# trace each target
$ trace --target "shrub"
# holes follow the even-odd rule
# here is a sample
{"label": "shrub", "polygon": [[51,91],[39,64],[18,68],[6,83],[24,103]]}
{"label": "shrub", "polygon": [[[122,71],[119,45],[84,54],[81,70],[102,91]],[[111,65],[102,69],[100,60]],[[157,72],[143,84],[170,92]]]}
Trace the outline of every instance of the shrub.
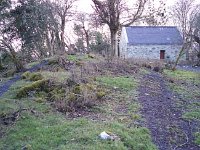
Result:
{"label": "shrub", "polygon": [[54,86],[54,88],[49,92],[49,96],[47,97],[49,97],[49,101],[53,101],[51,102],[55,101],[59,101],[62,100],[65,96],[65,89],[61,88],[63,87]]}
{"label": "shrub", "polygon": [[163,72],[163,68],[157,66],[153,68],[153,71],[162,73]]}
{"label": "shrub", "polygon": [[[71,86],[73,87],[68,87],[69,89],[72,88],[69,93],[66,89],[65,94],[66,95],[60,97],[57,101],[54,101],[54,105],[58,111],[60,111],[64,113],[68,112],[77,111],[83,110],[91,108],[96,105],[97,102],[98,104],[98,100],[102,99],[106,94],[104,90],[101,89],[103,88],[97,87],[97,86],[90,83],[80,83],[82,84],[78,84]],[[65,88],[67,88],[66,86]]]}

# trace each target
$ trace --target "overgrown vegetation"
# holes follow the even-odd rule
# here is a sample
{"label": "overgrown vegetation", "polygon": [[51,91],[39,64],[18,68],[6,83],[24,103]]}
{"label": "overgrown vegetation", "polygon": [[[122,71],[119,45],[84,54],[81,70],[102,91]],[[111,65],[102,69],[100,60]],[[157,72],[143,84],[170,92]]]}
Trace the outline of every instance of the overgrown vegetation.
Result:
{"label": "overgrown vegetation", "polygon": [[[83,66],[86,70],[81,73],[81,67],[76,64],[68,71],[61,69],[54,72],[50,71],[45,71],[58,64],[58,61],[53,61],[56,63],[51,63],[38,72],[33,73],[29,72],[23,73],[21,80],[17,81],[3,97],[0,105],[2,108],[0,112],[1,126],[0,137],[1,135],[0,149],[11,149],[14,147],[17,149],[27,148],[32,149],[78,149],[82,148],[91,149],[141,149],[152,150],[157,149],[151,141],[150,135],[148,130],[140,125],[141,116],[138,112],[140,107],[137,101],[137,89],[138,83],[135,75],[135,71],[129,71],[129,68],[123,73],[122,68],[119,69],[119,76],[113,76],[114,72],[117,72],[117,68],[126,64],[113,64],[116,69],[111,69],[107,72],[103,72],[104,66],[98,64],[97,59],[91,58],[90,62],[94,59],[95,65],[87,66],[88,56],[81,56],[83,62]],[[97,136],[103,131],[111,132],[117,135],[119,139],[112,141],[103,141]],[[77,56],[73,56],[73,61],[79,60]],[[132,66],[130,68],[137,69]],[[109,78],[106,74],[110,74]],[[134,75],[134,78],[130,77]]]}
{"label": "overgrown vegetation", "polygon": [[200,123],[200,105],[199,101],[200,95],[200,73],[198,73],[187,71],[178,70],[174,71],[164,70],[164,73],[167,77],[169,81],[169,85],[172,91],[175,93],[177,101],[177,106],[183,109],[184,110],[182,116],[182,118],[192,122],[195,121],[197,124],[197,125],[194,130],[195,131],[198,133],[193,133],[196,139],[196,143],[199,143],[199,139],[198,132],[199,128],[198,123],[199,125]]}

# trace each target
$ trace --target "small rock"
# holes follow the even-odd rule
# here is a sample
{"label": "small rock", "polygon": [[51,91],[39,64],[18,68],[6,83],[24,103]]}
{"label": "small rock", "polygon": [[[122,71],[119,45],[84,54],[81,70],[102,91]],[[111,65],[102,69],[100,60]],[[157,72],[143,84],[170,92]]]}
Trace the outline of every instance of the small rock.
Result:
{"label": "small rock", "polygon": [[107,139],[111,139],[111,136],[104,131],[99,135],[101,137],[99,138],[106,140]]}
{"label": "small rock", "polygon": [[99,136],[101,139],[106,140],[119,140],[119,137],[114,134],[105,132],[104,130]]}
{"label": "small rock", "polygon": [[29,144],[28,144],[24,146],[23,145],[22,150],[32,150],[32,146]]}

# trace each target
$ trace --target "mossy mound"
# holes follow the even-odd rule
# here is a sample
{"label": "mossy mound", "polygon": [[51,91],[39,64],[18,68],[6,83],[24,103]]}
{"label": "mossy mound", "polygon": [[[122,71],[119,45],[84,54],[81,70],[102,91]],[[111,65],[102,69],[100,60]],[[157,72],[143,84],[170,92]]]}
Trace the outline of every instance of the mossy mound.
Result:
{"label": "mossy mound", "polygon": [[44,79],[43,78],[43,76],[39,73],[32,73],[30,77],[30,81],[36,81]]}
{"label": "mossy mound", "polygon": [[17,98],[21,98],[26,97],[28,96],[29,92],[34,91],[41,91],[46,90],[44,89],[48,87],[48,80],[39,80],[37,81],[36,81],[32,83],[20,88],[16,95]]}
{"label": "mossy mound", "polygon": [[77,94],[81,94],[81,86],[80,85],[76,85],[75,87],[74,85],[73,92],[73,93]]}
{"label": "mossy mound", "polygon": [[101,90],[97,92],[96,95],[97,99],[101,99],[106,96],[106,95],[105,91]]}
{"label": "mossy mound", "polygon": [[88,54],[88,58],[89,58],[93,59],[97,57],[93,54]]}
{"label": "mossy mound", "polygon": [[44,77],[39,73],[32,73],[28,71],[24,73],[23,73],[21,77],[22,79],[26,79],[31,81],[35,81],[42,80]]}
{"label": "mossy mound", "polygon": [[56,59],[49,59],[48,61],[48,65],[54,65],[59,63],[58,60],[58,58],[54,58]]}
{"label": "mossy mound", "polygon": [[22,80],[23,79],[29,79],[31,74],[31,72],[29,71],[27,71],[25,72],[21,75]]}

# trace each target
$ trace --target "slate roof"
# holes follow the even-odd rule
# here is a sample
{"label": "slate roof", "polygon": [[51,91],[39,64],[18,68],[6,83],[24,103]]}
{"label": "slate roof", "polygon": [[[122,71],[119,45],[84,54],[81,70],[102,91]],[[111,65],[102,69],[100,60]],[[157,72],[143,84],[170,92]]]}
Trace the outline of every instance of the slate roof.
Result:
{"label": "slate roof", "polygon": [[128,27],[125,27],[128,38],[128,44],[131,45],[181,45],[183,44],[183,40],[177,28],[173,26],[132,26]]}

